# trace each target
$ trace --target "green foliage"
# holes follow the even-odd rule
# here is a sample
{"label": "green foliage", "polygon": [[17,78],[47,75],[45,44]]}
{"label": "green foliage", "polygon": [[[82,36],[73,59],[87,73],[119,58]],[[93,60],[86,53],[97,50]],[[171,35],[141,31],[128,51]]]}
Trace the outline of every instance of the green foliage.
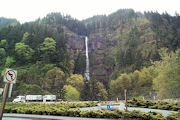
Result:
{"label": "green foliage", "polygon": [[84,74],[84,72],[86,64],[85,59],[86,59],[85,54],[80,52],[77,57],[78,58],[74,60],[74,73],[77,74]]}
{"label": "green foliage", "polygon": [[104,83],[98,82],[96,83],[97,87],[97,92],[96,96],[97,100],[103,100],[101,101],[107,100],[107,96],[108,94],[103,84]]}
{"label": "green foliage", "polygon": [[58,96],[58,97],[62,96],[63,92],[62,94],[62,89],[65,83],[65,76],[64,72],[59,69],[60,68],[54,67],[56,68],[51,69],[48,71],[47,72],[45,76],[45,79],[41,82],[44,82],[41,84],[44,84],[44,88],[48,90],[49,91],[50,91]]}
{"label": "green foliage", "polygon": [[157,90],[158,96],[158,97],[163,98],[169,98],[180,97],[179,95],[180,91],[180,83],[179,66],[180,66],[179,62],[180,58],[179,56],[180,50],[178,50],[174,53],[175,52],[168,52],[167,49],[161,49],[161,53],[160,51],[161,57],[161,61],[154,62],[154,65],[158,72],[157,78],[156,76],[154,79],[154,89]]}
{"label": "green foliage", "polygon": [[70,85],[65,85],[63,89],[64,89],[65,93],[64,98],[69,101],[78,101],[80,98],[80,93],[75,89],[77,88],[75,88]]}
{"label": "green foliage", "polygon": [[94,100],[103,101],[108,100],[108,92],[103,83],[98,81],[97,80],[94,76],[91,76],[91,80],[87,83],[85,83],[84,92],[84,96],[87,96],[86,98],[88,99],[86,100]]}
{"label": "green foliage", "polygon": [[0,47],[6,49],[7,49],[8,45],[7,40],[3,39],[5,40],[1,40],[0,43]]}
{"label": "green foliage", "polygon": [[63,24],[64,25],[69,29],[75,33],[81,35],[85,35],[87,34],[87,30],[84,24],[80,21],[71,17],[72,16],[68,15],[65,16],[60,13],[51,13],[49,14],[44,18],[41,20],[42,23],[51,24],[49,25],[54,24],[58,25],[61,24],[59,25]]}
{"label": "green foliage", "polygon": [[40,47],[40,51],[47,52],[54,52],[56,48],[56,43],[54,39],[52,38],[46,37],[48,38],[45,38],[43,43],[42,43]]}
{"label": "green foliage", "polygon": [[133,94],[136,96],[140,94],[140,88],[141,90],[139,82],[141,79],[141,72],[137,70],[133,72],[131,76],[132,88],[135,88],[133,90]]}
{"label": "green foliage", "polygon": [[48,62],[50,61],[50,57],[55,53],[56,49],[56,41],[52,38],[47,37],[43,40],[45,41],[41,44],[40,45],[39,51],[41,56],[43,59],[43,61]]}
{"label": "green foliage", "polygon": [[31,35],[27,32],[24,33],[21,43],[22,42],[23,43],[27,43],[28,37]]}
{"label": "green foliage", "polygon": [[[146,113],[138,111],[130,111],[126,112],[119,110],[110,111],[108,110],[93,110],[81,111],[77,108],[80,107],[87,107],[91,104],[87,103],[55,103],[47,104],[37,103],[23,104],[25,103],[17,104],[9,103],[6,105],[5,112],[6,113],[12,113],[27,114],[31,114],[48,115],[67,116],[73,117],[77,117],[96,118],[105,118],[118,119],[116,118],[125,119],[131,119],[150,120],[163,120],[167,119],[160,114],[155,112],[152,112]],[[167,117],[168,119],[169,120],[175,120],[177,119],[171,119]],[[172,118],[172,116],[170,117]]]}
{"label": "green foliage", "polygon": [[144,97],[148,97],[149,94],[150,93],[148,92],[153,90],[152,86],[153,84],[153,79],[157,76],[157,72],[154,67],[155,66],[151,66],[147,68],[145,67],[139,71],[137,70],[132,73],[126,74],[121,74],[116,80],[112,80],[110,83],[110,94],[114,97],[118,97],[123,98],[124,93],[124,89],[127,89],[128,91],[128,96],[131,97],[137,97],[139,96]]}
{"label": "green foliage", "polygon": [[18,89],[18,91],[14,91],[13,93],[15,96],[22,95],[30,95],[28,94],[34,95],[41,94],[39,95],[49,94],[49,92],[45,91],[39,86],[35,84],[26,84],[21,82],[17,89]]}
{"label": "green foliage", "polygon": [[47,72],[49,70],[54,68],[55,66],[55,64],[44,64],[44,66],[43,64],[41,68],[43,72]]}
{"label": "green foliage", "polygon": [[60,70],[61,69],[54,67],[56,68],[54,68],[50,70],[46,73],[46,78],[48,79],[45,80],[47,83],[48,84],[56,85],[57,81],[60,81],[64,79],[65,77],[65,76],[64,72]]}
{"label": "green foliage", "polygon": [[[19,24],[7,27],[0,30],[0,58],[3,54],[4,59],[1,58],[0,65],[0,73],[5,67],[12,68],[18,70],[18,78],[17,83],[14,88],[17,94],[15,94],[12,96],[18,95],[19,88],[22,84],[33,85],[35,84],[40,87],[43,91],[47,90],[51,93],[55,94],[59,97],[61,94],[61,90],[65,82],[65,75],[64,70],[66,73],[66,75],[71,73],[69,72],[73,72],[74,66],[73,60],[70,61],[68,52],[66,46],[66,42],[67,38],[64,33],[63,28],[60,26],[57,27],[57,32],[51,25],[43,24],[39,21],[32,22],[23,24]],[[58,67],[62,68],[61,72],[63,73],[61,77],[58,77],[58,72],[56,77],[52,78],[51,84],[48,87],[46,82],[47,78],[46,73],[50,70],[54,68],[54,67]],[[58,88],[57,86],[55,90],[52,85],[57,84]],[[68,67],[69,71],[66,71],[63,69]],[[63,63],[63,67],[58,64]],[[0,21],[0,27],[2,22]],[[52,82],[56,79],[54,83]],[[63,79],[60,78],[63,76]],[[50,81],[50,78],[47,80]]]}
{"label": "green foliage", "polygon": [[71,103],[67,102],[69,103],[57,103],[47,104],[45,105],[41,103],[36,103],[24,104],[20,103],[22,104],[17,104],[9,103],[6,105],[5,112],[11,113],[15,113],[32,114],[38,114],[43,115],[41,114],[52,115],[71,116],[76,114],[80,110],[76,109],[71,109],[71,108],[88,107],[97,105],[97,103],[95,102],[76,103]]}
{"label": "green foliage", "polygon": [[79,92],[82,92],[84,85],[84,80],[82,75],[78,74],[70,74],[72,75],[68,78],[67,78],[66,82],[67,84],[73,86],[71,87],[75,87]]}
{"label": "green foliage", "polygon": [[112,96],[122,98],[120,99],[124,98],[124,91],[125,89],[129,90],[131,87],[131,79],[129,75],[127,74],[123,74],[116,79],[118,80],[112,80],[110,83],[110,89]]}
{"label": "green foliage", "polygon": [[29,84],[37,84],[41,86],[43,85],[43,78],[45,77],[45,73],[50,70],[54,68],[56,66],[53,64],[43,64],[40,62],[35,63],[37,64],[31,64],[28,66],[24,66],[20,67],[16,70],[18,70],[18,82],[19,80]]}
{"label": "green foliage", "polygon": [[6,56],[6,52],[4,48],[0,48],[0,58],[4,58]]}
{"label": "green foliage", "polygon": [[119,89],[118,82],[117,80],[111,80],[110,85],[110,94],[114,97],[119,97],[120,95]]}
{"label": "green foliage", "polygon": [[144,100],[137,99],[133,98],[132,100],[128,100],[128,106],[131,107],[139,107],[146,108],[157,109],[168,110],[175,111],[179,111],[180,109],[180,102],[172,102],[158,101]]}
{"label": "green foliage", "polygon": [[167,115],[167,120],[179,120],[180,118],[180,112],[176,112],[178,113],[173,113],[168,116]]}
{"label": "green foliage", "polygon": [[139,82],[140,86],[152,86],[152,81],[153,77],[149,70],[147,68],[143,68],[141,71],[141,78]]}
{"label": "green foliage", "polygon": [[15,47],[15,51],[17,54],[19,59],[21,59],[21,61],[25,62],[31,59],[32,59],[33,53],[34,55],[34,50],[29,47],[30,46],[23,44],[25,43],[16,43]]}
{"label": "green foliage", "polygon": [[[106,96],[106,89],[110,91],[111,95],[115,97],[119,97],[123,98],[123,92],[125,88],[128,89],[128,94],[130,97],[135,96],[148,96],[148,92],[154,89],[158,92],[158,96],[162,98],[179,97],[180,88],[179,85],[179,55],[178,51],[175,53],[167,53],[163,56],[159,49],[163,47],[168,48],[168,51],[176,51],[180,46],[180,34],[179,15],[171,16],[166,13],[160,14],[156,12],[146,12],[143,14],[130,9],[121,9],[109,15],[100,15],[81,21],[75,19],[68,15],[65,16],[59,13],[51,13],[42,19],[20,25],[16,20],[8,20],[0,17],[0,57],[3,58],[0,62],[0,68],[1,72],[5,67],[14,67],[18,69],[18,79],[22,82],[28,84],[36,84],[44,89],[61,97],[64,96],[62,89],[65,82],[65,78],[62,79],[58,76],[49,78],[50,74],[46,75],[47,72],[57,66],[62,71],[65,77],[69,76],[72,74],[84,74],[85,66],[85,55],[84,51],[80,51],[77,53],[71,54],[71,45],[68,49],[68,38],[76,37],[80,35],[85,36],[89,36],[90,40],[90,68],[95,79],[85,87],[83,91],[88,89],[89,93],[85,95],[95,100],[97,96]],[[155,61],[162,60],[154,63],[153,67],[150,60]],[[16,90],[20,84],[17,84]],[[51,86],[56,86],[56,89],[55,89]],[[99,84],[100,81],[104,84]],[[58,74],[57,70],[54,72]],[[90,91],[95,93],[90,93]]]}
{"label": "green foliage", "polygon": [[68,72],[69,74],[73,73],[75,65],[74,64],[74,60],[69,60],[69,65],[67,66],[68,68]]}
{"label": "green foliage", "polygon": [[14,62],[15,63],[16,62],[14,58],[9,56],[6,58],[5,67],[7,67],[8,68],[12,66]]}
{"label": "green foliage", "polygon": [[10,26],[10,25],[13,26],[19,23],[16,19],[12,19],[1,17],[0,18],[0,30],[3,28]]}

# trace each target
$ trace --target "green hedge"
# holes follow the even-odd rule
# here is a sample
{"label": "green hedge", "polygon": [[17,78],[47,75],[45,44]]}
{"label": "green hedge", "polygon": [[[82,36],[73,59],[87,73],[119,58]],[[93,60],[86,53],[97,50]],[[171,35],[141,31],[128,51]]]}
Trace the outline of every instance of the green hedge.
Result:
{"label": "green hedge", "polygon": [[132,100],[128,100],[128,106],[131,107],[140,107],[147,108],[156,109],[169,110],[176,111],[180,110],[180,102],[174,103],[176,102],[172,102],[158,101],[143,100],[139,100],[134,98]]}
{"label": "green hedge", "polygon": [[149,120],[179,120],[179,113],[177,114],[173,114],[167,117],[168,118],[163,117],[160,113],[152,112],[144,113],[146,112],[134,111],[130,111],[126,112],[121,110],[117,110],[117,109],[112,111],[108,110],[93,110],[81,111],[77,108],[81,107],[85,107],[94,105],[97,103],[53,103],[44,105],[43,103],[26,103],[28,104],[22,103],[15,104],[11,103],[8,103],[5,108],[5,113],[10,113],[29,114],[48,115],[64,116],[77,117],[97,118],[115,118],[130,119]]}
{"label": "green hedge", "polygon": [[180,111],[176,112],[178,113],[172,113],[171,115],[167,116],[167,118],[165,119],[170,120],[180,120]]}

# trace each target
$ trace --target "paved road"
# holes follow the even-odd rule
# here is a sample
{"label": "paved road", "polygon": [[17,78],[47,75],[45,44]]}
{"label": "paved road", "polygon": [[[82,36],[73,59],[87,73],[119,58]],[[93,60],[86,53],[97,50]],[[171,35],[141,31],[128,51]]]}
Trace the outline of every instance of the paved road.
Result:
{"label": "paved road", "polygon": [[[90,118],[85,118],[71,117],[57,116],[40,115],[23,114],[3,114],[3,119],[1,120],[113,120],[111,119],[104,119]],[[115,120],[117,119],[112,119]],[[118,120],[120,120],[119,118]]]}
{"label": "paved road", "polygon": [[[143,112],[151,112],[149,111],[154,112],[158,112],[162,114],[163,116],[167,116],[172,113],[177,111],[162,110],[158,109],[141,108],[135,107],[128,107],[128,110],[132,111],[135,110],[139,110]],[[107,106],[105,105],[100,105],[96,107],[92,107],[80,108],[80,110],[100,110],[107,109]],[[120,103],[120,105],[116,105],[110,107],[113,109],[116,109],[125,110],[125,104],[124,103]]]}

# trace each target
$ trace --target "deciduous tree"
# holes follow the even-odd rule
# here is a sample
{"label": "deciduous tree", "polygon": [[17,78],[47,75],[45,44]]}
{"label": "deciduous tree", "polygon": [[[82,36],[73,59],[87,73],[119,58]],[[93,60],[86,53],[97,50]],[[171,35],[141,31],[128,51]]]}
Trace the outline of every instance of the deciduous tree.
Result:
{"label": "deciduous tree", "polygon": [[77,88],[75,88],[70,85],[65,85],[63,89],[64,89],[65,93],[64,98],[69,101],[78,101],[80,97],[80,93],[75,89]]}
{"label": "deciduous tree", "polygon": [[48,62],[49,62],[54,53],[55,53],[56,49],[56,42],[53,38],[47,37],[44,39],[44,41],[40,46],[39,50],[40,54],[43,59],[43,61]]}
{"label": "deciduous tree", "polygon": [[15,50],[18,56],[19,57],[17,58],[23,62],[25,62],[31,59],[34,53],[34,50],[29,47],[30,46],[23,44],[25,43],[16,43]]}
{"label": "deciduous tree", "polygon": [[82,92],[84,85],[84,80],[82,75],[78,74],[70,74],[72,75],[68,78],[67,79],[66,81],[68,85],[72,85],[71,86],[76,88],[79,92]]}
{"label": "deciduous tree", "polygon": [[167,49],[161,49],[160,53],[161,55],[161,59],[163,60],[156,62],[154,62],[154,64],[158,72],[158,73],[157,77],[153,80],[154,84],[154,88],[157,92],[159,97],[164,98],[173,98],[180,97],[180,71],[180,50],[178,50],[174,53],[175,52],[168,52]]}

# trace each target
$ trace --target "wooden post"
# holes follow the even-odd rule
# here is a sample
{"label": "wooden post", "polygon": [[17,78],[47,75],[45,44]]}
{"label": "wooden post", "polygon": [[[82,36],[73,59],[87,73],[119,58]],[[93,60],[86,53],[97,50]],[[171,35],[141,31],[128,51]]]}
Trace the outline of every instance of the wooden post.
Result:
{"label": "wooden post", "polygon": [[8,95],[10,83],[6,83],[5,86],[4,90],[3,95],[2,103],[0,111],[0,120],[2,120],[3,114],[3,113],[5,106]]}
{"label": "wooden post", "polygon": [[124,92],[125,98],[125,111],[127,112],[128,111],[127,98],[127,90],[125,88]]}

